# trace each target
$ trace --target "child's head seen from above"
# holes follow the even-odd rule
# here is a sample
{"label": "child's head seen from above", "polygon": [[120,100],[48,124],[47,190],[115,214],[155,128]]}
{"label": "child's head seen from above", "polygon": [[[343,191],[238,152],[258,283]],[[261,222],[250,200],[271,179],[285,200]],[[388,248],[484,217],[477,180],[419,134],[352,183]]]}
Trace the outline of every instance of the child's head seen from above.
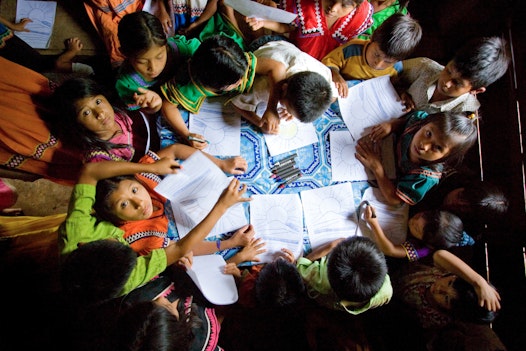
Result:
{"label": "child's head seen from above", "polygon": [[372,240],[366,237],[352,236],[342,241],[329,253],[327,266],[329,283],[339,299],[350,303],[365,303],[375,295],[381,288],[384,283],[387,272],[387,266],[384,254],[380,250]]}
{"label": "child's head seen from above", "polygon": [[484,92],[488,86],[503,76],[507,70],[510,60],[506,46],[506,41],[499,37],[484,37],[471,40],[458,50],[453,58],[442,71],[437,82],[437,88],[441,94],[449,98],[457,97],[466,93],[475,94]]}
{"label": "child's head seen from above", "polygon": [[458,164],[462,160],[464,155],[475,142],[477,138],[476,118],[474,115],[466,116],[460,113],[444,112],[442,113],[429,114],[426,118],[416,123],[414,127],[416,131],[411,141],[408,151],[408,157],[411,162],[418,165],[428,165],[442,163]]}
{"label": "child's head seen from above", "polygon": [[411,235],[425,243],[427,245],[435,249],[446,249],[458,245],[462,238],[463,234],[463,224],[459,217],[447,211],[433,210],[420,212],[409,219],[408,224],[409,231]]}
{"label": "child's head seen from above", "polygon": [[120,50],[126,57],[131,66],[144,78],[148,81],[150,81],[158,77],[165,68],[167,60],[167,40],[160,20],[155,16],[147,12],[141,11],[125,15],[119,23],[118,28],[118,36],[120,44]]}
{"label": "child's head seen from above", "polygon": [[324,113],[329,107],[332,100],[332,90],[329,82],[318,73],[305,71],[294,74],[287,78],[282,85],[282,91],[280,103],[286,107],[289,113],[304,123],[312,122]]}
{"label": "child's head seen from above", "polygon": [[83,78],[74,78],[67,80],[56,89],[53,96],[54,107],[57,113],[52,126],[53,131],[60,138],[75,145],[91,145],[94,139],[105,140],[109,140],[120,128],[115,121],[115,115],[113,107],[106,97],[106,91],[104,87],[91,79]]}
{"label": "child's head seen from above", "polygon": [[448,193],[443,200],[442,207],[447,210],[462,215],[470,215],[479,217],[485,220],[496,219],[506,214],[509,204],[507,197],[500,187],[487,181],[473,180],[461,187],[453,190]]}
{"label": "child's head seen from above", "polygon": [[235,89],[240,84],[248,69],[248,61],[242,49],[235,41],[228,37],[219,35],[213,35],[203,41],[190,60],[189,69],[192,79],[207,88],[218,93]]}
{"label": "child's head seen from above", "polygon": [[397,13],[391,16],[387,19],[374,31],[365,53],[367,64],[372,68],[378,70],[383,70],[393,66],[397,62],[407,58],[413,51],[420,41],[422,34],[422,29],[418,22],[410,16]]}
{"label": "child's head seen from above", "polygon": [[132,176],[121,176],[102,180],[97,183],[96,196],[94,208],[99,218],[109,221],[115,225],[120,225],[125,222],[129,221],[144,220],[150,218],[154,210],[151,197],[147,189],[138,181]]}

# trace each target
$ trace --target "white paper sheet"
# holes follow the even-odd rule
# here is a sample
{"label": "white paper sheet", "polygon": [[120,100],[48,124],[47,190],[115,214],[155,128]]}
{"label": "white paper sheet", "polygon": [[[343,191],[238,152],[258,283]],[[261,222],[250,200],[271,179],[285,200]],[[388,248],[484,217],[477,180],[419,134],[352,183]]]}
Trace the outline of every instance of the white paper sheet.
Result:
{"label": "white paper sheet", "polygon": [[303,215],[301,202],[298,194],[281,194],[279,195],[252,195],[253,199],[250,203],[250,222],[254,227],[255,233],[255,237],[263,239],[267,251],[259,256],[261,262],[272,262],[277,256],[281,256],[280,252],[282,248],[289,248],[294,254],[296,258],[303,254]]}
{"label": "white paper sheet", "polygon": [[312,123],[301,123],[298,119],[294,118],[289,121],[281,120],[280,123],[280,129],[279,134],[275,135],[269,134],[264,134],[265,142],[271,156],[274,156],[298,149],[302,147],[316,143],[318,143],[318,139],[315,128]]}
{"label": "white paper sheet", "polygon": [[189,129],[191,132],[203,135],[206,139],[210,143],[203,151],[216,156],[236,156],[240,155],[240,143],[241,123],[240,116],[236,114],[233,108],[230,104],[226,106],[224,105],[225,99],[207,99],[203,104],[198,115],[190,114],[189,121]]}
{"label": "white paper sheet", "polygon": [[27,24],[26,27],[30,32],[15,32],[16,35],[30,46],[36,49],[47,49],[49,46],[55,20],[57,2],[53,1],[17,1],[16,16],[16,22],[19,22],[23,18],[30,18],[33,22]]}
{"label": "white paper sheet", "polygon": [[225,4],[231,7],[238,12],[247,17],[251,17],[260,19],[269,20],[281,23],[291,23],[297,16],[296,14],[279,9],[264,5],[251,0],[225,0]]}
{"label": "white paper sheet", "polygon": [[361,235],[358,224],[354,202],[352,185],[349,183],[344,183],[326,187],[303,191],[300,193],[305,221],[310,242],[313,249],[340,238],[344,238],[356,235]]}
{"label": "white paper sheet", "polygon": [[[230,179],[211,161],[200,152],[196,152],[182,163],[182,169],[176,174],[165,177],[155,189],[159,193],[170,200],[180,238],[184,237],[192,229],[206,217],[223,191],[230,184]],[[248,223],[242,204],[240,203],[229,208],[227,212],[221,217],[207,237],[212,237],[238,229]]]}
{"label": "white paper sheet", "polygon": [[370,128],[375,125],[391,119],[400,117],[404,114],[403,109],[404,107],[400,101],[398,95],[391,83],[389,76],[383,76],[364,81],[350,88],[347,98],[338,98],[339,105],[342,117],[350,132],[356,140],[370,132]]}
{"label": "white paper sheet", "polygon": [[235,303],[238,299],[238,292],[233,275],[223,273],[226,263],[221,255],[204,255],[202,256],[194,256],[192,267],[187,269],[187,273],[191,278],[203,294],[206,299],[210,302],[217,305],[227,305]]}
{"label": "white paper sheet", "polygon": [[[405,204],[398,206],[387,205],[383,196],[378,188],[367,188],[362,197],[362,201],[367,200],[370,205],[374,207],[378,222],[387,237],[396,245],[400,244],[406,241],[407,233],[408,221],[409,205]],[[373,238],[373,235],[370,228],[363,220],[363,211],[361,211],[360,227],[364,235]]]}
{"label": "white paper sheet", "polygon": [[[375,180],[374,174],[363,166],[359,160],[355,157],[357,140],[353,139],[349,131],[341,130],[339,131],[330,131],[330,142],[332,181],[358,181]],[[382,141],[381,157],[384,168],[387,175],[390,179],[394,179],[396,175],[394,152],[393,137],[389,136]]]}

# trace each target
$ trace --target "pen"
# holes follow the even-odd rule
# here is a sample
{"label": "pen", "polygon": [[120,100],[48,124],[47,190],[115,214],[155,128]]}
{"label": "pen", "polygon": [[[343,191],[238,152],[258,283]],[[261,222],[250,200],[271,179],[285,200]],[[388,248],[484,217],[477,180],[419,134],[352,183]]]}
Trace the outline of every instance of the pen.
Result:
{"label": "pen", "polygon": [[298,174],[295,174],[286,178],[284,182],[280,185],[279,186],[280,189],[284,188],[289,184],[295,180],[301,177],[303,175],[300,173],[296,173]]}
{"label": "pen", "polygon": [[192,141],[196,141],[198,142],[210,144],[210,142],[206,140],[198,138],[192,136],[188,136],[188,140]]}

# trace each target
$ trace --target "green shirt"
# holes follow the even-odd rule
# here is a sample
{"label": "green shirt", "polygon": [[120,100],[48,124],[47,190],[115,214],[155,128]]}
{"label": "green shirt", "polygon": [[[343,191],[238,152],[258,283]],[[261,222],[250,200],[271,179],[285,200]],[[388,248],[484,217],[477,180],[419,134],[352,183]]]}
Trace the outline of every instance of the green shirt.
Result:
{"label": "green shirt", "polygon": [[401,12],[402,14],[406,15],[408,12],[407,8],[404,8],[400,11],[400,5],[398,0],[393,3],[393,4],[382,10],[377,12],[373,13],[372,17],[373,19],[373,23],[371,27],[370,27],[355,38],[362,39],[370,39],[374,31],[389,17],[397,12]]}
{"label": "green shirt", "polygon": [[393,291],[389,275],[386,274],[383,285],[377,293],[365,304],[361,303],[353,306],[353,302],[339,300],[330,285],[328,277],[327,262],[328,264],[327,256],[313,262],[305,257],[299,258],[297,262],[297,269],[304,280],[308,288],[309,297],[313,298],[320,304],[332,309],[342,310],[354,315],[357,315],[370,309],[375,308],[388,303],[392,297]]}
{"label": "green shirt", "polygon": [[[97,240],[114,239],[124,244],[128,245],[123,236],[123,231],[107,221],[100,221],[95,217],[91,215],[92,209],[95,200],[96,186],[85,184],[76,184],[73,189],[69,205],[68,214],[65,221],[59,228],[58,243],[60,255],[64,258],[68,254],[77,249],[79,243],[84,243]],[[136,264],[128,280],[120,293],[121,296],[144,284],[166,269],[167,262],[166,255],[163,248],[152,251],[148,256],[138,256]]]}

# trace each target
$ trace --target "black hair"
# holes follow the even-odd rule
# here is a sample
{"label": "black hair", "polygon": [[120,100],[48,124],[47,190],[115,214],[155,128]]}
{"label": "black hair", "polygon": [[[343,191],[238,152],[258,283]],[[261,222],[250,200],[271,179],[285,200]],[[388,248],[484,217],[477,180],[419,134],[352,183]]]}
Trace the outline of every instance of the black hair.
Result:
{"label": "black hair", "polygon": [[332,98],[332,90],[329,82],[319,74],[315,72],[304,71],[294,74],[286,79],[287,87],[284,96],[295,110],[296,116],[301,122],[306,123],[312,122],[324,113],[330,106]]}
{"label": "black hair", "polygon": [[268,307],[288,307],[297,304],[303,296],[305,291],[303,280],[295,265],[284,259],[280,258],[276,260],[265,264],[255,281],[255,291],[256,299],[260,305]]}
{"label": "black hair", "polygon": [[108,221],[117,226],[121,225],[123,221],[119,217],[114,214],[109,202],[109,197],[118,187],[121,182],[125,180],[132,180],[136,181],[135,177],[131,175],[125,175],[123,176],[118,176],[110,178],[102,179],[97,182],[96,189],[95,202],[93,206],[94,209],[98,218]]}
{"label": "black hair", "polygon": [[423,228],[423,242],[435,249],[446,249],[458,245],[462,238],[463,234],[463,224],[460,218],[452,213],[447,211],[436,210],[422,211],[422,215],[425,221],[425,224]]}
{"label": "black hair", "polygon": [[449,153],[441,159],[434,161],[427,166],[432,166],[437,164],[444,163],[454,167],[461,163],[465,154],[475,143],[477,139],[477,118],[472,113],[469,117],[462,113],[447,112],[431,113],[425,118],[414,124],[413,128],[417,130],[430,123],[433,123],[441,134],[444,139],[452,139],[457,136],[464,137],[463,141],[453,144]]}
{"label": "black hair", "polygon": [[507,49],[505,40],[496,36],[491,37],[485,37],[473,39],[465,44],[457,51],[452,60],[456,70],[460,73],[461,77],[470,81],[473,90],[488,86],[504,75],[507,70],[510,59]]}
{"label": "black hair", "polygon": [[116,297],[122,289],[136,264],[137,259],[137,255],[129,246],[115,240],[109,239],[102,239],[83,244],[66,256],[61,268],[60,276],[63,291],[65,296],[74,303],[83,304],[100,304]]}
{"label": "black hair", "polygon": [[103,85],[89,78],[70,78],[62,83],[55,91],[52,96],[50,101],[53,111],[48,117],[46,121],[52,133],[66,144],[80,148],[81,150],[98,149],[106,151],[116,148],[127,147],[128,145],[115,144],[99,138],[92,132],[79,123],[77,119],[77,110],[75,105],[78,100],[101,95],[108,98],[109,93]]}
{"label": "black hair", "polygon": [[461,278],[457,277],[451,286],[457,291],[457,298],[451,300],[452,314],[457,318],[464,321],[482,324],[488,324],[494,321],[498,313],[495,311],[491,311],[482,306],[480,306],[478,296],[473,286]]}
{"label": "black hair", "polygon": [[408,57],[413,51],[420,41],[422,36],[422,28],[416,20],[410,16],[399,13],[395,13],[385,20],[372,34],[371,41],[377,43],[381,51],[388,57],[398,60],[402,60]]}
{"label": "black hair", "polygon": [[503,191],[496,185],[486,181],[474,180],[465,184],[462,191],[459,196],[466,204],[467,210],[471,212],[478,217],[488,220],[505,214],[508,210],[509,202]]}
{"label": "black hair", "polygon": [[161,47],[167,45],[167,39],[161,22],[156,16],[144,11],[140,11],[138,12],[130,13],[125,15],[118,24],[118,37],[120,45],[120,50],[126,57],[134,57],[149,49],[155,45]]}
{"label": "black hair", "polygon": [[179,319],[164,307],[158,305],[151,301],[137,302],[120,314],[115,334],[115,342],[117,350],[138,351],[156,350],[160,351],[189,350],[194,338],[191,325],[184,315],[180,315]]}
{"label": "black hair", "polygon": [[339,243],[329,254],[327,267],[329,283],[339,299],[354,302],[366,302],[378,292],[384,283],[387,272],[387,266],[384,254],[379,249],[373,241],[366,237],[354,236],[346,239]]}
{"label": "black hair", "polygon": [[245,74],[248,68],[248,61],[241,47],[232,39],[228,37],[220,35],[214,35],[204,40],[194,54],[190,61],[189,67],[192,78],[207,88],[219,91],[239,81]]}

